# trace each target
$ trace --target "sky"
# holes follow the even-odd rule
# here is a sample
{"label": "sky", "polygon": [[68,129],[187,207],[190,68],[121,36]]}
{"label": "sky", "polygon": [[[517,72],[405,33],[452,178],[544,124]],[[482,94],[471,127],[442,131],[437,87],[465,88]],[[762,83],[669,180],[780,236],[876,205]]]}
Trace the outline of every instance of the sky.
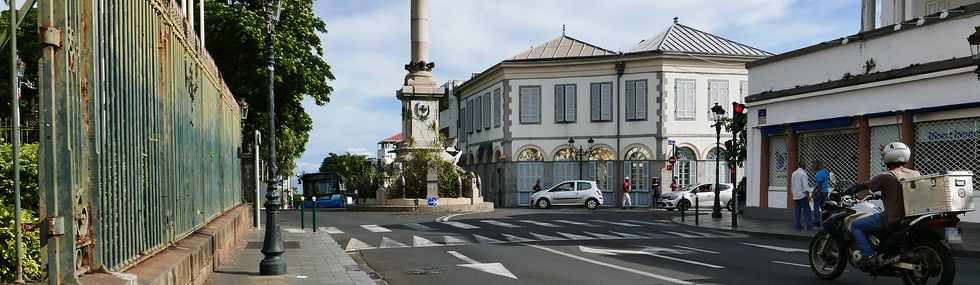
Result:
{"label": "sky", "polygon": [[[615,51],[625,51],[641,40],[652,37],[668,27],[676,16],[682,24],[777,54],[856,33],[860,27],[860,0],[511,0],[429,0],[430,60],[436,64],[433,72],[440,82],[456,79],[464,79],[522,51],[561,36],[563,23],[569,36]],[[314,12],[327,23],[328,33],[321,35],[326,59],[337,79],[329,83],[335,88],[329,104],[320,107],[307,100],[303,104],[315,122],[306,151],[296,166],[296,172],[315,172],[323,158],[330,153],[359,153],[374,157],[378,141],[400,131],[400,106],[395,94],[406,73],[404,66],[409,60],[409,0],[319,0],[314,2]]]}

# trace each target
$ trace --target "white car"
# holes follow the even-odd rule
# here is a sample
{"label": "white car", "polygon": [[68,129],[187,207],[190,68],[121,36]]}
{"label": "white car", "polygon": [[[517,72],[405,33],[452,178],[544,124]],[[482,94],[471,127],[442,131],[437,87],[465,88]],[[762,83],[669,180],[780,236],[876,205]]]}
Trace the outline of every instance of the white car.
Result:
{"label": "white car", "polygon": [[562,205],[575,205],[573,206],[583,205],[590,210],[594,210],[603,204],[603,196],[595,181],[581,180],[573,180],[559,183],[551,188],[532,193],[530,196],[531,205],[538,208],[546,209],[553,205],[557,206]]}
{"label": "white car", "polygon": [[[687,187],[683,190],[676,191],[663,194],[659,200],[659,206],[670,211],[676,209],[683,211],[691,208],[696,200],[699,207],[713,207],[715,194],[714,189],[714,183],[703,183]],[[733,185],[729,183],[720,183],[720,203],[730,209],[732,205],[730,205],[732,195]]]}

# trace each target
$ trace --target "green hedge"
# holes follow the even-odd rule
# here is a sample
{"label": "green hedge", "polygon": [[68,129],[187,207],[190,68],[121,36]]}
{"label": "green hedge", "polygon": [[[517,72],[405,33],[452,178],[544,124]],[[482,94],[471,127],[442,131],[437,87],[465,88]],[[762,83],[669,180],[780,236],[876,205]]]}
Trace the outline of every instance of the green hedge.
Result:
{"label": "green hedge", "polygon": [[[37,144],[26,144],[21,147],[21,166],[22,218],[22,223],[28,225],[29,231],[24,232],[23,239],[25,279],[34,280],[41,280],[42,270],[40,260],[40,235],[38,226],[31,226],[38,224],[37,215],[39,196],[37,180],[38,172]],[[0,260],[0,282],[12,282],[15,276],[16,269],[15,226],[12,160],[12,146],[8,144],[0,144]]]}

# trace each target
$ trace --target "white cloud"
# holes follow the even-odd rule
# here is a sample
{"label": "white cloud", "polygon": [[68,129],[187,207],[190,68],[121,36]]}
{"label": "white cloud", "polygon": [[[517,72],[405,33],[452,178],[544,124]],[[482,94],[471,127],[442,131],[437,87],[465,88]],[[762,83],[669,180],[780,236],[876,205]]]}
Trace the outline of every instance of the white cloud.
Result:
{"label": "white cloud", "polygon": [[[683,24],[773,52],[782,52],[856,31],[858,1],[848,0],[803,1],[799,0],[622,0],[596,1],[562,0],[504,0],[488,1],[432,0],[430,4],[430,37],[431,59],[436,62],[435,74],[441,80],[464,79],[528,48],[559,36],[564,23],[569,35],[612,50],[626,50],[642,39],[652,37],[667,27],[676,15]],[[318,107],[308,102],[304,105],[315,121],[307,151],[296,167],[313,171],[329,152],[364,151],[373,156],[377,141],[400,130],[399,105],[394,95],[405,74],[403,67],[409,57],[409,1],[399,0],[364,1],[327,0],[315,2],[315,12],[328,23],[329,34],[322,36],[327,58],[337,78],[332,84],[335,89],[328,106]]]}

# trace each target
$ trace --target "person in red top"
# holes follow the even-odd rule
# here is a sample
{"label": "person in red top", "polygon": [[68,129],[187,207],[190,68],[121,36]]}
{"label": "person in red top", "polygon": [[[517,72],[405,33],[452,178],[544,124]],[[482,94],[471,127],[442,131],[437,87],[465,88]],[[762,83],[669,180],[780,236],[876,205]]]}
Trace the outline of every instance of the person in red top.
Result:
{"label": "person in red top", "polygon": [[630,178],[626,177],[624,180],[623,189],[624,194],[623,197],[623,203],[622,208],[625,209],[628,207],[632,207],[631,199],[629,194],[631,186]]}

